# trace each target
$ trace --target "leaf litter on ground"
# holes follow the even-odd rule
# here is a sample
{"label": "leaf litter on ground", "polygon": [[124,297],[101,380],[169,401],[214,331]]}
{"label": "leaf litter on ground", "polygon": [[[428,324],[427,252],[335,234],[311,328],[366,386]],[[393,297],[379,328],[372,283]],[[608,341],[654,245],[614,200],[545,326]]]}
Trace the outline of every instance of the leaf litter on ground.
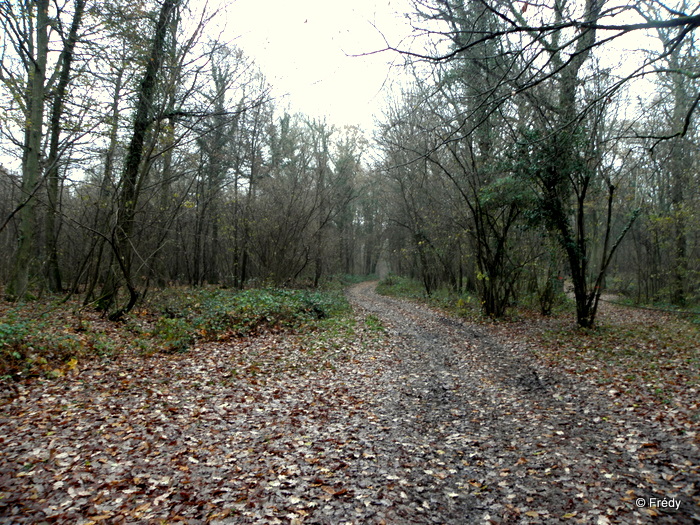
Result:
{"label": "leaf litter on ground", "polygon": [[[200,342],[187,353],[145,355],[137,350],[80,363],[62,377],[21,382],[0,409],[0,519],[12,523],[552,523],[690,523],[698,517],[698,451],[692,435],[698,423],[682,432],[632,410],[623,388],[600,387],[551,360],[537,360],[528,337],[465,324],[418,305],[380,297],[365,283],[349,292],[357,313],[353,327],[308,333],[278,332]],[[675,498],[682,505],[678,511],[634,505],[639,497]]]}

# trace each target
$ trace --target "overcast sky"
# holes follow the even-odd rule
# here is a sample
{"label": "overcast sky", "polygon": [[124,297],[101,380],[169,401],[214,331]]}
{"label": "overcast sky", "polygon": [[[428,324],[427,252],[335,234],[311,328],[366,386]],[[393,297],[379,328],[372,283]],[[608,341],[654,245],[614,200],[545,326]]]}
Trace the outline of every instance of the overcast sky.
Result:
{"label": "overcast sky", "polygon": [[385,44],[381,32],[394,44],[408,32],[403,15],[409,8],[409,0],[266,0],[236,0],[225,5],[227,35],[250,56],[254,59],[273,87],[276,95],[281,97],[280,106],[315,117],[327,116],[329,123],[338,125],[355,124],[368,129],[373,124],[372,115],[381,109],[385,94],[381,88],[390,74],[390,63],[398,58],[392,53],[384,53],[361,57],[350,56],[383,48]]}

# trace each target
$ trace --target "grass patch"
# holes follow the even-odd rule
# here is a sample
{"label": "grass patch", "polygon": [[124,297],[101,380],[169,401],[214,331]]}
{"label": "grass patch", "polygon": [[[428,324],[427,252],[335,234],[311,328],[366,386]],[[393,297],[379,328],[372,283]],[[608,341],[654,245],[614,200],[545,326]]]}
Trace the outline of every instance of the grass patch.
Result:
{"label": "grass patch", "polygon": [[383,332],[386,330],[383,324],[379,318],[372,314],[368,314],[365,319],[365,324],[370,331]]}

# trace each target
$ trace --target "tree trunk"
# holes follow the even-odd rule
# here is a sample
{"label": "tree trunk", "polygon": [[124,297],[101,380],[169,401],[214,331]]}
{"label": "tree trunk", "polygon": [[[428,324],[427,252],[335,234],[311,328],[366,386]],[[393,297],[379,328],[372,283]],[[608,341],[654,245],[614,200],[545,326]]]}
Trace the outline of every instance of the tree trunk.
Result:
{"label": "tree trunk", "polygon": [[110,315],[110,319],[117,319],[132,309],[138,300],[138,293],[133,282],[132,265],[134,250],[131,237],[133,232],[135,216],[139,197],[139,182],[142,175],[141,166],[146,135],[150,124],[153,104],[156,92],[158,74],[164,59],[164,49],[168,25],[177,5],[177,0],[163,0],[145,73],[140,86],[133,128],[133,133],[127,150],[126,157],[117,204],[117,221],[112,233],[112,243],[115,259],[97,305],[100,309],[107,310],[116,302],[121,283],[125,284],[129,293],[128,302]]}
{"label": "tree trunk", "polygon": [[[554,224],[560,241],[567,255],[573,282],[578,324],[582,327],[590,327],[594,324],[596,312],[590,299],[587,280],[588,258],[585,233],[584,206],[586,191],[590,176],[586,174],[569,172],[578,169],[574,165],[576,154],[575,132],[577,124],[576,119],[577,89],[580,71],[588,57],[596,38],[596,28],[587,28],[582,30],[576,46],[576,53],[561,70],[559,84],[560,137],[553,139],[559,142],[561,154],[552,159],[554,172],[551,189],[552,195],[559,203],[556,207],[561,207],[565,198],[560,192],[567,191],[571,193],[573,189],[565,190],[561,185],[569,183],[570,177],[578,177],[582,185],[578,190],[576,211],[577,215],[575,229],[570,228],[569,219],[563,209],[558,209]],[[585,20],[598,20],[603,3],[598,0],[586,0]],[[561,59],[557,56],[554,62],[559,64]]]}
{"label": "tree trunk", "polygon": [[36,43],[34,53],[30,60],[31,68],[28,81],[27,110],[27,124],[22,165],[22,181],[21,194],[26,203],[19,213],[19,232],[18,247],[14,262],[10,280],[6,289],[7,300],[15,301],[24,297],[28,289],[30,266],[35,245],[36,233],[36,203],[35,194],[40,183],[41,163],[42,129],[43,125],[46,72],[48,50],[49,0],[37,0],[35,4],[36,8]]}
{"label": "tree trunk", "polygon": [[53,292],[61,292],[63,288],[59,264],[57,240],[58,233],[55,219],[59,216],[58,209],[60,200],[59,157],[60,159],[59,144],[65,97],[70,78],[75,46],[78,40],[78,30],[82,21],[86,0],[75,0],[75,9],[69,34],[59,60],[60,74],[58,83],[55,90],[50,121],[50,130],[49,153],[47,161],[47,178],[48,208],[45,221],[47,264],[46,270],[49,290]]}
{"label": "tree trunk", "polygon": [[[673,249],[674,254],[673,259],[671,290],[671,302],[679,306],[686,306],[686,281],[688,274],[688,265],[684,190],[690,186],[688,182],[693,163],[689,153],[694,149],[685,137],[678,137],[673,140],[671,148],[670,170],[671,182],[671,202],[672,208],[674,244]],[[690,105],[688,87],[684,85],[684,78],[680,75],[675,75],[673,81],[673,94],[674,104],[672,118],[674,127],[682,127],[687,110]],[[682,70],[676,50],[671,57],[671,66],[676,70]]]}

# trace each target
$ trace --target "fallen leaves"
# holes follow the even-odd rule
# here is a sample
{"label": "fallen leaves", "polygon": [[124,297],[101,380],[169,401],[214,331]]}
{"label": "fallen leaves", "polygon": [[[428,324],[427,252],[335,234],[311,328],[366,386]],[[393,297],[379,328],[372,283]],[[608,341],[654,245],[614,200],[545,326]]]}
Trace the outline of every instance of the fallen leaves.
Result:
{"label": "fallen leaves", "polygon": [[80,373],[51,381],[40,380],[20,385],[18,395],[3,405],[0,462],[0,515],[17,523],[32,523],[46,518],[61,523],[147,520],[188,521],[192,519],[220,520],[235,515],[241,520],[270,522],[285,519],[300,523],[313,512],[353,497],[353,490],[339,483],[340,475],[359,456],[370,462],[377,457],[356,443],[363,424],[374,417],[361,407],[366,401],[358,397],[357,385],[347,386],[346,378],[368,381],[363,372],[338,375],[332,368],[362,355],[380,335],[359,325],[356,329],[319,333],[325,340],[317,345],[308,335],[270,334],[252,339],[207,343],[188,355],[155,355],[148,357],[127,353],[116,360],[105,359],[81,365]]}
{"label": "fallen leaves", "polygon": [[[624,405],[625,390],[610,384],[601,393],[534,362],[519,342],[497,342],[479,329],[444,323],[431,311],[379,298],[362,288],[355,290],[354,301],[371,311],[371,324],[384,323],[391,328],[387,335],[366,323],[361,312],[352,330],[334,330],[310,335],[281,333],[200,344],[188,354],[142,356],[134,353],[76,364],[75,372],[54,380],[19,383],[17,393],[0,407],[0,518],[17,524],[50,521],[58,523],[198,522],[217,523],[480,523],[531,522],[610,523],[649,519],[649,509],[636,509],[634,499],[647,493],[676,495],[683,500],[685,517],[697,512],[698,453],[685,439],[666,431],[666,421],[644,421]],[[679,517],[659,510],[655,521],[671,523]]]}

